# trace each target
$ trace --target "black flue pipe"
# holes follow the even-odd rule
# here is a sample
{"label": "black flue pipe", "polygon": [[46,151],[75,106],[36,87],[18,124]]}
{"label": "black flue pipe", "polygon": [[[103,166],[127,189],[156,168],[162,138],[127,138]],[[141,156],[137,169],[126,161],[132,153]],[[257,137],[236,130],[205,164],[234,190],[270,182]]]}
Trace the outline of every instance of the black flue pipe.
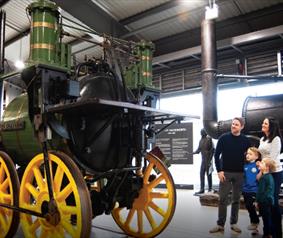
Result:
{"label": "black flue pipe", "polygon": [[201,28],[201,48],[202,70],[202,84],[203,106],[203,124],[204,128],[208,135],[216,139],[222,134],[230,130],[231,120],[223,121],[218,121],[217,108],[217,71],[216,50],[215,27],[215,20],[206,20],[206,19],[202,21]]}
{"label": "black flue pipe", "polygon": [[[216,49],[215,26],[215,20],[203,20],[201,27],[201,34],[202,80],[203,110],[203,125],[208,135],[216,139],[222,134],[231,130],[230,129],[232,120],[222,121],[218,121],[217,106],[217,66]],[[283,131],[283,94],[276,95],[272,95],[257,97],[248,97],[243,105],[242,116],[245,120],[245,127],[243,131],[246,135],[258,137],[262,136],[261,125],[264,118],[272,116],[276,118],[279,122],[282,133]]]}

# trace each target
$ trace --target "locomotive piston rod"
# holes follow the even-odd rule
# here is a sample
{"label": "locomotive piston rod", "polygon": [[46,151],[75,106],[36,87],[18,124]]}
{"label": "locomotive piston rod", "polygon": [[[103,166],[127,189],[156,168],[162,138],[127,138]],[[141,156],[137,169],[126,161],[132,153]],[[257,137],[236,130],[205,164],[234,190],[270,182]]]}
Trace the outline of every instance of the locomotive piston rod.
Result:
{"label": "locomotive piston rod", "polygon": [[0,207],[2,207],[15,210],[16,211],[21,212],[32,215],[39,217],[45,218],[45,214],[41,213],[38,213],[38,212],[23,208],[17,206],[7,205],[9,204],[0,203]]}

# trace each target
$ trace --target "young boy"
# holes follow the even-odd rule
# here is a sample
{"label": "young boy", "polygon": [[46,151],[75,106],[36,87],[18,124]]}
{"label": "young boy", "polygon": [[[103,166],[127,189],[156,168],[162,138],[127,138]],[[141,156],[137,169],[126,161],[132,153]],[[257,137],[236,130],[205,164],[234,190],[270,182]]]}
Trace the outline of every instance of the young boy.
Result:
{"label": "young boy", "polygon": [[256,234],[258,225],[259,224],[259,220],[256,209],[254,205],[255,200],[258,187],[258,181],[261,175],[261,173],[259,173],[259,170],[256,165],[256,161],[260,161],[261,159],[261,155],[257,148],[253,147],[251,147],[247,150],[246,157],[246,162],[247,162],[244,166],[244,181],[242,191],[246,208],[248,211],[250,219],[250,225],[248,226],[248,230],[253,230],[252,234]]}
{"label": "young boy", "polygon": [[259,180],[258,189],[256,196],[256,205],[258,208],[263,220],[263,237],[267,238],[271,238],[272,236],[272,229],[271,210],[272,206],[274,203],[274,183],[272,175],[269,173],[275,171],[276,167],[275,161],[269,158],[264,158],[261,162],[257,162],[257,163],[262,174],[262,175]]}

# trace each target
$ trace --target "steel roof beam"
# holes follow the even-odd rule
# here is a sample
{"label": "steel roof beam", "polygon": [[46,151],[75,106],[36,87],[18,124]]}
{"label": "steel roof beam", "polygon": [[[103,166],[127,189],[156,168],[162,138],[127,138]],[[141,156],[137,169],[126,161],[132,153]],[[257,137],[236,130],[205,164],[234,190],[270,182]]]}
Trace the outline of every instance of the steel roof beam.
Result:
{"label": "steel roof beam", "polygon": [[161,63],[159,64],[158,65],[164,68],[172,69],[171,68],[171,67],[165,64]]}
{"label": "steel roof beam", "polygon": [[[137,29],[135,29],[126,34],[122,36],[122,38],[126,38],[151,29],[156,27],[161,24],[165,23],[178,18],[182,19],[183,16],[187,16],[189,12],[189,14],[195,14],[195,13],[204,11],[204,5],[202,6],[200,6],[191,10],[186,11],[161,20],[141,27]],[[221,6],[226,0],[218,0],[217,2],[218,6]],[[180,2],[178,1],[173,2],[175,3],[174,6],[180,5]],[[232,0],[227,0],[230,1]],[[150,11],[149,9],[148,11]]]}
{"label": "steel roof beam", "polygon": [[[234,0],[232,1],[236,8],[236,10],[237,8],[240,15],[244,15],[244,12],[240,5],[237,1],[238,0]],[[254,31],[254,30],[251,26],[248,21],[246,23],[250,31]]]}
{"label": "steel roof beam", "polygon": [[[234,47],[241,44],[246,44],[273,37],[279,37],[280,34],[283,34],[283,25],[282,25],[262,30],[233,37],[217,41],[217,50],[220,50],[228,48],[234,46]],[[165,63],[171,61],[177,60],[195,55],[199,55],[201,52],[201,46],[197,46],[190,48],[184,49],[170,53],[159,56],[153,58],[153,65]]]}
{"label": "steel roof beam", "polygon": [[73,0],[53,0],[55,3],[67,12],[97,32],[109,34],[116,37],[126,34],[129,31],[125,27],[109,15],[93,2],[89,0],[79,0],[81,1]]}
{"label": "steel roof beam", "polygon": [[[221,21],[216,21],[216,31],[217,39],[223,39],[243,34],[250,32],[250,29],[245,26],[247,26],[246,22],[248,21],[256,25],[258,30],[271,27],[275,25],[279,25],[283,24],[283,18],[281,17],[283,10],[283,4],[281,3],[271,7],[263,9],[253,12],[231,18]],[[171,52],[181,50],[181,47],[186,48],[194,47],[199,44],[200,40],[200,28],[196,28],[191,30],[174,35],[159,39],[154,42],[157,47],[155,53],[158,55],[162,55],[168,53],[169,49]],[[233,27],[241,25],[240,32],[233,33]],[[171,43],[174,42],[174,44]]]}
{"label": "steel roof beam", "polygon": [[232,45],[230,46],[238,52],[242,54],[243,54],[243,51],[238,47],[234,45]]}
{"label": "steel roof beam", "polygon": [[5,41],[5,47],[6,47],[15,42],[19,40],[23,37],[28,35],[30,32],[30,28],[27,28],[27,29],[21,32],[17,35],[9,40]]}
{"label": "steel roof beam", "polygon": [[128,25],[132,23],[140,20],[144,18],[148,17],[152,15],[157,14],[163,11],[165,11],[171,8],[178,6],[179,4],[177,0],[172,0],[170,1],[165,3],[147,10],[129,17],[126,18],[120,21],[119,22],[124,25]]}

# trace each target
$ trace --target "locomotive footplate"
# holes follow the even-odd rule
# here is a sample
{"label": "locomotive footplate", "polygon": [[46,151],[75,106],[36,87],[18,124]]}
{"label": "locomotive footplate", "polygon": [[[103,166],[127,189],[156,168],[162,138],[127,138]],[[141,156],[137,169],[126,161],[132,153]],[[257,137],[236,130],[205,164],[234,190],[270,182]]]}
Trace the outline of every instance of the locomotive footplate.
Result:
{"label": "locomotive footplate", "polygon": [[182,114],[164,110],[161,110],[144,106],[133,104],[132,103],[115,101],[96,98],[92,98],[90,99],[80,100],[67,104],[59,104],[50,106],[46,109],[47,113],[58,113],[67,114],[71,116],[74,115],[89,115],[106,112],[111,114],[124,113],[144,115],[142,116],[145,121],[155,121],[176,120],[180,121],[184,120],[193,119],[198,119],[201,117],[194,115],[190,115]]}

